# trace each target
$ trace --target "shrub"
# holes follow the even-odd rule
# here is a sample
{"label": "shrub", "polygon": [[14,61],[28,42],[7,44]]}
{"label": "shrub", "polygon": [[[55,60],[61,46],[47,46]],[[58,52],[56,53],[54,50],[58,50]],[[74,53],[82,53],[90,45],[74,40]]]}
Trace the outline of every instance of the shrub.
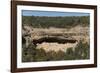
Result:
{"label": "shrub", "polygon": [[89,59],[89,55],[90,53],[89,48],[89,44],[87,43],[83,43],[81,40],[77,46],[76,47],[74,51],[73,48],[68,48],[67,47],[66,52],[60,51],[57,52],[53,51],[46,52],[43,48],[39,49],[35,49],[37,48],[32,44],[31,44],[26,48],[24,47],[22,51],[22,61],[25,62],[31,62],[46,61],[56,61],[60,60],[58,61],[63,60],[78,60],[85,59]]}
{"label": "shrub", "polygon": [[74,59],[89,59],[89,53],[90,55],[89,48],[89,44],[87,43],[82,43],[82,42],[81,40],[75,49],[74,55],[77,57]]}

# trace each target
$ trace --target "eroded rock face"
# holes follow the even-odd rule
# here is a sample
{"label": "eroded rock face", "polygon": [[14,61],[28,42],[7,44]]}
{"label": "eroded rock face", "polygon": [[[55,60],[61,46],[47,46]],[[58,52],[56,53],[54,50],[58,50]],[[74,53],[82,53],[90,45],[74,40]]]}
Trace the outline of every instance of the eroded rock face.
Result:
{"label": "eroded rock face", "polygon": [[72,48],[74,50],[78,43],[79,42],[73,43],[67,43],[63,44],[55,43],[50,43],[44,42],[40,44],[37,44],[37,48],[36,46],[37,49],[41,49],[41,48],[45,50],[46,52],[53,51],[57,52],[60,51],[67,52],[65,51],[69,48]]}
{"label": "eroded rock face", "polygon": [[33,44],[37,45],[38,50],[39,48],[43,48],[47,50],[45,51],[49,51],[50,49],[52,50],[54,49],[55,51],[63,49],[62,50],[64,51],[68,48],[75,47],[76,44],[81,40],[83,41],[81,42],[87,43],[85,42],[89,43],[89,35],[88,33],[89,29],[88,27],[84,27],[78,26],[68,29],[60,28],[47,28],[49,29],[45,28],[46,29],[40,28],[35,28],[28,26],[24,26],[24,28],[22,32],[23,32],[22,34],[25,39],[26,44],[26,48],[27,47],[29,43],[33,43]]}
{"label": "eroded rock face", "polygon": [[69,37],[57,36],[49,36],[45,37],[45,36],[38,39],[34,39],[33,42],[35,44],[39,43],[40,44],[43,42],[51,43],[55,43],[56,42],[61,44],[70,43],[74,43],[78,41],[74,39]]}

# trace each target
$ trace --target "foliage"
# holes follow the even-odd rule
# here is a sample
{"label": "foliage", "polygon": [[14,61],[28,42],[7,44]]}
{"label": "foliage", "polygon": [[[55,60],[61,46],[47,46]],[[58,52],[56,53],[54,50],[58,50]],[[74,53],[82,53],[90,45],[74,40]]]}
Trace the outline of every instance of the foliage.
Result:
{"label": "foliage", "polygon": [[76,59],[86,59],[84,58],[88,59],[89,57],[90,52],[89,49],[89,44],[87,43],[82,43],[82,42],[81,40],[75,49],[75,53]]}
{"label": "foliage", "polygon": [[69,28],[69,27],[78,25],[87,26],[89,25],[89,19],[90,21],[89,16],[73,16],[67,17],[69,16],[61,17],[53,17],[39,16],[22,16],[22,24],[25,25],[33,26],[35,29],[35,27],[40,28],[42,27],[43,28],[55,27],[62,28]]}
{"label": "foliage", "polygon": [[29,62],[34,61],[35,57],[34,57],[36,53],[36,50],[34,45],[33,44],[29,44],[29,46],[27,48],[24,44],[22,51],[22,61],[24,62],[31,61]]}
{"label": "foliage", "polygon": [[51,61],[66,60],[78,60],[85,59],[89,59],[89,55],[90,53],[89,48],[89,44],[87,43],[82,43],[82,41],[80,41],[78,45],[77,44],[76,49],[75,47],[73,51],[73,48],[67,48],[66,52],[60,51],[57,52],[53,51],[46,52],[43,48],[39,49],[38,49],[34,46],[36,45],[30,44],[27,48],[23,47],[22,60],[24,62],[31,62],[46,61]]}

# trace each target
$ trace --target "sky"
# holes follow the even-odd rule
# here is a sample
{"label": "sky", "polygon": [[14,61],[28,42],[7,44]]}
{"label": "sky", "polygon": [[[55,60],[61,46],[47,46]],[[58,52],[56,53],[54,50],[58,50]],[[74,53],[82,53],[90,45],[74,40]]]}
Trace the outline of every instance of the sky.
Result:
{"label": "sky", "polygon": [[42,11],[28,10],[22,10],[22,15],[25,16],[45,16],[52,17],[63,16],[61,17],[68,16],[89,16],[89,13],[85,13],[73,12],[63,12],[49,11]]}

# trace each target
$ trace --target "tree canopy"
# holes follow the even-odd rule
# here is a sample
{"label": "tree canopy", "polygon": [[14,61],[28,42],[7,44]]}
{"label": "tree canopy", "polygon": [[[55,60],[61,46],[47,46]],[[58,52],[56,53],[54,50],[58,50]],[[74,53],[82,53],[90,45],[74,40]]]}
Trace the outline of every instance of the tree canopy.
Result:
{"label": "tree canopy", "polygon": [[40,16],[22,16],[22,24],[25,25],[33,26],[35,29],[35,27],[38,28],[45,28],[54,27],[63,28],[70,27],[78,25],[84,26],[88,26],[89,24],[89,20],[90,22],[89,16],[73,16],[67,17],[69,16],[61,17],[54,17]]}

